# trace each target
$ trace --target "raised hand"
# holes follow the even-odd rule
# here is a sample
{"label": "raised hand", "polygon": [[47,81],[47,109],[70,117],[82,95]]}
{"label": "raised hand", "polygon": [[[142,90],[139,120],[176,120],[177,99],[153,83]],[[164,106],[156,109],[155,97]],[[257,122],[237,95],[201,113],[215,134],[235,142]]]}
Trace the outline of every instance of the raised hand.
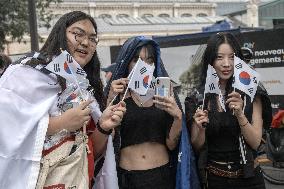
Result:
{"label": "raised hand", "polygon": [[156,104],[156,107],[167,112],[172,116],[175,118],[180,118],[181,120],[182,114],[182,113],[177,104],[174,97],[173,96],[167,97],[160,96],[158,95],[154,95],[155,100],[152,101]]}
{"label": "raised hand", "polygon": [[99,121],[101,128],[107,131],[112,129],[120,125],[120,123],[126,111],[126,106],[125,102],[122,101],[118,103],[119,104],[109,106],[104,110]]}
{"label": "raised hand", "polygon": [[226,104],[228,104],[229,108],[232,110],[234,110],[234,114],[237,116],[241,115],[242,113],[243,105],[244,103],[242,99],[240,94],[237,92],[233,92],[228,95],[228,99],[226,100]]}
{"label": "raised hand", "polygon": [[91,110],[88,106],[88,105],[94,101],[90,100],[86,100],[88,101],[83,102],[77,107],[69,109],[61,115],[60,116],[50,117],[48,129],[47,134],[50,135],[54,134],[62,130],[63,129],[65,129],[72,132],[77,130],[79,129],[89,122],[91,118],[90,116]]}
{"label": "raised hand", "polygon": [[209,123],[208,112],[207,110],[202,110],[199,108],[198,108],[195,113],[193,117],[194,121],[193,124],[197,126],[200,129],[204,129],[202,125],[207,124]]}

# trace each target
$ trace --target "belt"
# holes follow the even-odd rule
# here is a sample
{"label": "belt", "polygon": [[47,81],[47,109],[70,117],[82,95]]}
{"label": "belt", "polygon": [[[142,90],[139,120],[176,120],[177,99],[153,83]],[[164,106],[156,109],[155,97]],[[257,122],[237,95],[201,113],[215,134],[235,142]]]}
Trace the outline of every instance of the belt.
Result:
{"label": "belt", "polygon": [[241,169],[239,169],[235,171],[228,171],[214,166],[209,164],[207,167],[208,172],[213,174],[217,176],[225,177],[230,178],[238,178],[243,175],[243,170]]}

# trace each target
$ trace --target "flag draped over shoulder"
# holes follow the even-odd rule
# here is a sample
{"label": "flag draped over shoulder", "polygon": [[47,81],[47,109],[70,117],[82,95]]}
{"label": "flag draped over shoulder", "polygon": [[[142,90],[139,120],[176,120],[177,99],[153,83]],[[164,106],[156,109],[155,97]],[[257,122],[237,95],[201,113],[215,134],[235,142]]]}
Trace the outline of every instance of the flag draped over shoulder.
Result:
{"label": "flag draped over shoulder", "polygon": [[260,75],[242,60],[239,58],[235,56],[234,57],[234,78],[232,86],[240,90],[250,96],[252,102],[256,93],[258,84],[260,80]]}
{"label": "flag draped over shoulder", "polygon": [[113,144],[112,140],[112,136],[110,135],[108,139],[107,148],[105,153],[105,157],[103,166],[98,174],[95,179],[95,184],[93,188],[94,189],[118,189],[118,180],[117,175],[115,158]]}
{"label": "flag draped over shoulder", "polygon": [[56,100],[61,88],[58,84],[57,79],[55,76],[44,74],[38,70],[24,64],[26,62],[32,59],[34,60],[38,58],[36,56],[26,58],[19,64],[11,65],[0,79],[0,188],[11,189],[30,189],[35,187],[39,171],[43,145],[48,125],[49,116],[48,112],[52,105]]}
{"label": "flag draped over shoulder", "polygon": [[139,58],[134,68],[133,67],[133,72],[131,72],[130,79],[128,86],[131,89],[137,93],[141,95],[145,95],[151,83],[153,75],[154,69],[155,68],[154,65],[150,65],[141,60],[141,58]]}
{"label": "flag draped over shoulder", "polygon": [[187,129],[185,119],[183,118],[182,128],[181,137],[179,148],[178,159],[177,169],[176,180],[176,185],[175,189],[199,189],[200,187],[199,179],[197,173],[196,162],[193,150],[191,145],[190,140],[189,134]]}

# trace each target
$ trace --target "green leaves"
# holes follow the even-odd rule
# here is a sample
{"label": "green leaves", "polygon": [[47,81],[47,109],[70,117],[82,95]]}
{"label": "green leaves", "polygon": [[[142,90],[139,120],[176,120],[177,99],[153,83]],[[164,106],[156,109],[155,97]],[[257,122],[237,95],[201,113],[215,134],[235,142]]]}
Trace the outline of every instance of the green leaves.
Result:
{"label": "green leaves", "polygon": [[[1,0],[0,3],[0,51],[4,50],[4,46],[7,42],[7,38],[11,38],[11,40],[21,42],[23,38],[24,34],[29,34],[28,13],[29,15],[28,6],[28,0]],[[52,11],[48,9],[51,3],[59,3],[63,0],[36,0],[36,7],[38,23],[41,27],[50,28],[50,22],[55,16]]]}

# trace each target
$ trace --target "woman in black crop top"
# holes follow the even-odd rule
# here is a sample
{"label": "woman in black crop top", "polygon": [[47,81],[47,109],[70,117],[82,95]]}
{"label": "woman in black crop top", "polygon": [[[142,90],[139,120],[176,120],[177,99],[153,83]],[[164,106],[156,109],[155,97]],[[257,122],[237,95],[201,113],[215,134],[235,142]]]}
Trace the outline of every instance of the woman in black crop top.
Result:
{"label": "woman in black crop top", "polygon": [[199,152],[199,160],[198,164],[204,187],[209,189],[234,188],[241,189],[245,188],[256,189],[260,189],[265,188],[264,181],[260,169],[254,162],[255,153],[260,144],[262,135],[262,128],[266,123],[262,116],[263,109],[268,109],[272,106],[262,103],[260,90],[257,91],[252,103],[246,94],[232,88],[232,83],[234,71],[234,55],[242,59],[241,49],[233,35],[229,33],[218,33],[209,39],[203,58],[203,80],[202,84],[204,87],[207,69],[209,64],[215,69],[219,79],[219,86],[222,94],[225,100],[225,111],[223,110],[217,94],[206,93],[204,109],[197,109],[193,117],[193,123],[191,127],[191,139],[194,149]]}
{"label": "woman in black crop top", "polygon": [[[171,175],[171,167],[169,163],[169,151],[174,149],[177,145],[182,127],[182,112],[178,106],[173,95],[169,97],[163,97],[155,96],[153,101],[153,92],[149,87],[147,97],[142,97],[130,89],[127,92],[125,100],[127,111],[121,123],[119,131],[116,131],[116,136],[120,135],[121,142],[120,149],[120,158],[118,168],[119,187],[125,189],[129,188],[134,189],[152,189],[150,188],[170,189],[174,189],[174,183],[175,175]],[[121,50],[116,61],[117,65],[116,70],[113,75],[109,88],[108,99],[108,103],[112,100],[116,94],[120,94],[120,100],[121,100],[126,88],[128,81],[127,77],[136,63],[139,57],[146,63],[151,65],[155,64],[154,77],[161,76],[166,76],[166,72],[161,61],[159,47],[155,41],[141,37],[135,37],[127,40]]]}

